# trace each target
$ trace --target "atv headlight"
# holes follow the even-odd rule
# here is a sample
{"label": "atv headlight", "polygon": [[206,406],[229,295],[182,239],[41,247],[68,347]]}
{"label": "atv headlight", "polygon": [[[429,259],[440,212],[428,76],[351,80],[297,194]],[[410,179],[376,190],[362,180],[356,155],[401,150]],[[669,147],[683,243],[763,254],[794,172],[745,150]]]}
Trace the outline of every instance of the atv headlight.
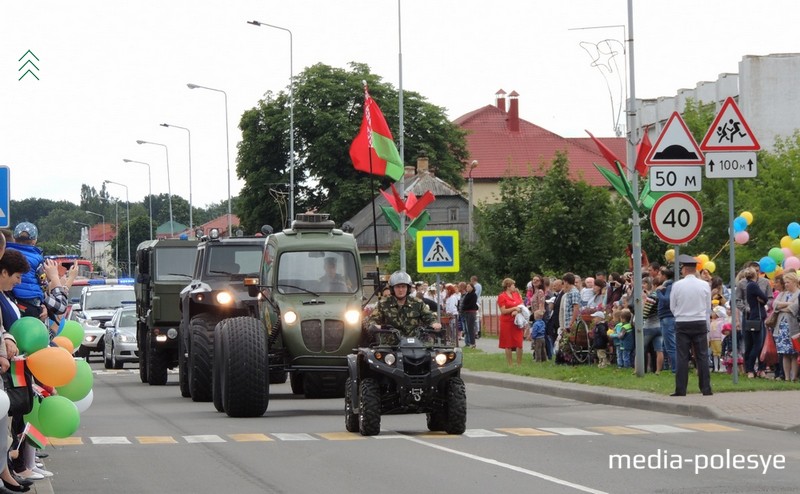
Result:
{"label": "atv headlight", "polygon": [[352,324],[356,324],[359,322],[361,314],[360,311],[356,310],[352,309],[354,310],[348,310],[345,314],[345,318],[346,322],[352,325]]}
{"label": "atv headlight", "polygon": [[296,312],[290,310],[286,312],[283,316],[284,323],[291,325],[295,323],[297,321],[298,317],[296,313]]}
{"label": "atv headlight", "polygon": [[435,356],[435,361],[439,366],[443,366],[447,361],[447,355],[443,353],[440,353]]}
{"label": "atv headlight", "polygon": [[216,302],[222,305],[226,305],[230,303],[233,299],[232,295],[229,292],[223,291],[216,294]]}
{"label": "atv headlight", "polygon": [[394,354],[390,353],[384,357],[384,362],[388,365],[393,366],[396,360],[396,358]]}

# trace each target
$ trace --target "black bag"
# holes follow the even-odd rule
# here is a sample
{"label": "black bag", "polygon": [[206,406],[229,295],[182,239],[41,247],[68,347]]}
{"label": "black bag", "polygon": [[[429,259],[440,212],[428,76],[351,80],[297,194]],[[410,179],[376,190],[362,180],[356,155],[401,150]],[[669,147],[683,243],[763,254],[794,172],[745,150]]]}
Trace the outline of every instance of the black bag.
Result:
{"label": "black bag", "polygon": [[743,324],[743,328],[745,331],[756,332],[762,330],[762,322],[759,318],[755,320],[745,320]]}
{"label": "black bag", "polygon": [[2,372],[2,378],[3,384],[10,401],[10,405],[8,415],[11,416],[23,415],[29,413],[33,408],[33,403],[34,395],[32,387],[32,383],[33,379],[31,374],[26,367],[25,371],[26,385],[18,387],[14,387],[10,372]]}

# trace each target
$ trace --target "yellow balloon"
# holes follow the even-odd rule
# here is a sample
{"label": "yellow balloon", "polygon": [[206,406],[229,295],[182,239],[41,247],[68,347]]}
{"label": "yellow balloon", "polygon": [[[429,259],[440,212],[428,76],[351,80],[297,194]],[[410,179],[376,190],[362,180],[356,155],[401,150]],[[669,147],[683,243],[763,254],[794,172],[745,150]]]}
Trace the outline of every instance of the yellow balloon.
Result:
{"label": "yellow balloon", "polygon": [[665,258],[667,262],[673,262],[673,261],[675,257],[675,253],[674,249],[668,249],[665,253]]}
{"label": "yellow balloon", "polygon": [[786,235],[781,238],[780,243],[781,248],[790,248],[793,240],[789,235]]}
{"label": "yellow balloon", "polygon": [[709,262],[709,256],[705,254],[700,254],[697,258],[700,264],[704,265]]}
{"label": "yellow balloon", "polygon": [[789,247],[792,252],[796,255],[800,254],[800,239],[793,239],[791,242]]}
{"label": "yellow balloon", "polygon": [[740,216],[746,219],[747,225],[751,224],[753,220],[753,215],[750,211],[745,211],[740,214]]}
{"label": "yellow balloon", "polygon": [[714,273],[716,266],[714,262],[712,261],[708,261],[703,264],[703,268],[708,270],[710,273]]}

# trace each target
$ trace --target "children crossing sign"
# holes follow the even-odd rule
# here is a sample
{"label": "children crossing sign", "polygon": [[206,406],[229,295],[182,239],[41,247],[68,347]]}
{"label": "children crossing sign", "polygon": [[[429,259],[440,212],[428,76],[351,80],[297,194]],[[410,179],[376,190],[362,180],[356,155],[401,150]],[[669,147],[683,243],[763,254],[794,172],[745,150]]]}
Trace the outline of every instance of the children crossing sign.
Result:
{"label": "children crossing sign", "polygon": [[456,230],[446,231],[441,230],[437,231],[418,231],[416,236],[417,256],[417,272],[424,273],[458,272],[460,269],[459,258],[459,232]]}

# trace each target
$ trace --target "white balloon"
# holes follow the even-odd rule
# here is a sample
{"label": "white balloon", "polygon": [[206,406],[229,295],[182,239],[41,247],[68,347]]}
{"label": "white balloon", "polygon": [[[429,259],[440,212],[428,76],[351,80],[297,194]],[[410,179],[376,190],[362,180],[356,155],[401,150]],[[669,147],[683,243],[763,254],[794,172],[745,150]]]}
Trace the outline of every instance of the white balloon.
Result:
{"label": "white balloon", "polygon": [[4,390],[0,389],[0,416],[3,416],[7,414],[10,407],[10,400],[7,394]]}
{"label": "white balloon", "polygon": [[80,400],[75,402],[74,403],[80,413],[84,413],[91,405],[93,401],[93,390],[90,390],[87,396]]}

